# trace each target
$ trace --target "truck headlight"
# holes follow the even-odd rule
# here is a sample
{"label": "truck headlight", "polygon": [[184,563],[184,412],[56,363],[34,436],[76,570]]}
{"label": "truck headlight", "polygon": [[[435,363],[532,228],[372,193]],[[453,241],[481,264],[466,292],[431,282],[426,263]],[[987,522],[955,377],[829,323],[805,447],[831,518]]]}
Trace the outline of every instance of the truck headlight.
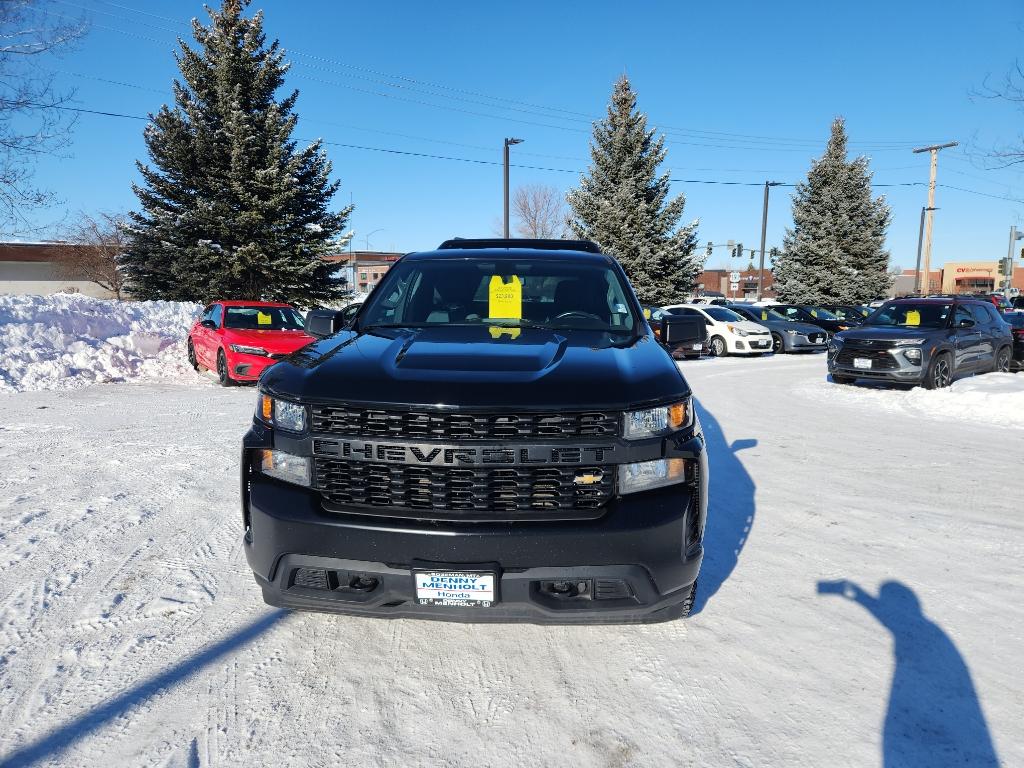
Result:
{"label": "truck headlight", "polygon": [[262,473],[277,479],[294,484],[309,487],[311,483],[310,461],[308,457],[297,456],[283,451],[267,449],[260,449],[258,453],[258,460],[257,465]]}
{"label": "truck headlight", "polygon": [[268,353],[266,349],[260,347],[237,344],[230,344],[229,346],[232,351],[238,353],[248,354],[262,356],[268,356]]}
{"label": "truck headlight", "polygon": [[304,405],[274,398],[269,395],[261,393],[259,397],[258,416],[261,420],[283,430],[300,433],[306,430],[306,409]]}
{"label": "truck headlight", "polygon": [[687,469],[687,460],[680,458],[669,458],[650,461],[619,465],[618,489],[620,494],[633,493],[652,489],[686,481]]}
{"label": "truck headlight", "polygon": [[635,440],[669,434],[682,428],[689,426],[692,422],[692,412],[690,400],[688,399],[671,405],[629,412],[625,413],[625,424],[624,437],[628,440]]}

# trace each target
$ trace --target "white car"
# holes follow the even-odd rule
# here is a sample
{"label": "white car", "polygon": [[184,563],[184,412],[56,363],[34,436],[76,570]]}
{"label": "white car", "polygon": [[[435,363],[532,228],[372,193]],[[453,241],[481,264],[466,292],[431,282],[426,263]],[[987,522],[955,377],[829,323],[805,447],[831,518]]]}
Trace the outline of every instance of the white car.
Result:
{"label": "white car", "polygon": [[704,318],[707,328],[708,346],[712,356],[764,354],[772,351],[772,340],[770,331],[764,326],[746,319],[726,307],[711,305],[677,304],[663,307],[664,310],[676,315],[689,316],[699,315]]}

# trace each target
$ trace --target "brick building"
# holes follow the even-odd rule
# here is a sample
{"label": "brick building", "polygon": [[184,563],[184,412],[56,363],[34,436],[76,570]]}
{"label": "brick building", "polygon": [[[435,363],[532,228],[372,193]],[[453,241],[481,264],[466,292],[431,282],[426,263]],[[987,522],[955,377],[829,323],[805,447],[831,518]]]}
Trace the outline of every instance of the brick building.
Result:
{"label": "brick building", "polygon": [[372,290],[388,270],[403,254],[391,252],[363,251],[351,251],[327,256],[325,260],[339,264],[339,272],[351,287],[353,292],[357,294],[365,294]]}
{"label": "brick building", "polygon": [[[754,299],[757,295],[759,273],[757,269],[751,270],[737,270],[741,276],[736,290],[731,289],[731,270],[723,269],[705,269],[698,278],[694,293],[698,296],[713,296],[720,295],[726,298],[735,299]],[[766,267],[764,271],[764,282],[762,297],[766,299],[775,298],[772,271]]]}

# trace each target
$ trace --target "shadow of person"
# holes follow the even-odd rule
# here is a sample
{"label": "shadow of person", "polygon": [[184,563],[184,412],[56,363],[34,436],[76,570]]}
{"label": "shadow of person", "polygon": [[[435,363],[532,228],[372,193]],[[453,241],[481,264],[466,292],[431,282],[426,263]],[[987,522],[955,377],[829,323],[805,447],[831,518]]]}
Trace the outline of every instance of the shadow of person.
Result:
{"label": "shadow of person", "polygon": [[851,581],[819,582],[818,593],[840,595],[862,606],[893,635],[895,665],[883,733],[883,765],[888,767],[968,765],[973,766],[999,766],[995,750],[967,665],[951,639],[935,624],[923,615],[920,603],[913,591],[900,582],[884,582],[875,598]]}
{"label": "shadow of person", "polygon": [[733,572],[753,524],[755,513],[755,483],[737,456],[740,450],[757,446],[757,440],[751,439],[738,440],[728,443],[718,422],[700,403],[694,402],[703,430],[709,465],[708,513],[704,537],[704,557],[701,568],[699,586],[692,613],[699,613]]}

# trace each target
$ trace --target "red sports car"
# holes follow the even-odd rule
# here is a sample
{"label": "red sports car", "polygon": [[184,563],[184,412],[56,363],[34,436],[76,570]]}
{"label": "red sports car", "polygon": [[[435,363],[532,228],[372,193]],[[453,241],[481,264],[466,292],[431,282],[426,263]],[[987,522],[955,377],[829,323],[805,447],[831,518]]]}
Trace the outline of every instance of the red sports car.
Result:
{"label": "red sports car", "polygon": [[304,321],[302,315],[290,305],[282,303],[249,301],[222,301],[209,304],[190,330],[187,345],[188,360],[196,370],[207,369],[215,370],[222,386],[229,386],[237,382],[257,380],[262,371],[278,360],[316,340],[304,332]]}

